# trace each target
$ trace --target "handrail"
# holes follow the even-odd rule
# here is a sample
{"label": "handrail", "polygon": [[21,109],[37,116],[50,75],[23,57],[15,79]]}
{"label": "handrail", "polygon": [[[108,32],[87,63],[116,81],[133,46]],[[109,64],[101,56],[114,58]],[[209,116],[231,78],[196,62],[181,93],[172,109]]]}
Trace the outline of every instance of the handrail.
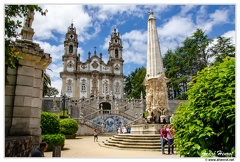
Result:
{"label": "handrail", "polygon": [[[95,123],[90,120],[82,118],[83,119],[79,118],[72,118],[75,119],[78,123],[83,124],[84,124],[94,129],[96,129],[100,132],[102,132],[102,127],[99,125]],[[82,122],[80,121],[83,120]]]}
{"label": "handrail", "polygon": [[135,120],[136,118],[130,115],[125,113],[126,112],[122,112],[120,111],[119,113],[120,115],[125,117],[126,118],[130,120]]}
{"label": "handrail", "polygon": [[100,131],[101,133],[102,131],[102,127],[99,125],[87,119],[84,119],[84,123],[88,126],[94,129],[96,129]]}
{"label": "handrail", "polygon": [[[100,114],[98,113],[102,110],[98,110],[96,111],[91,113],[83,117],[89,120],[94,118]],[[93,114],[97,114],[95,115],[93,117]],[[89,116],[90,116],[90,117],[89,118]]]}

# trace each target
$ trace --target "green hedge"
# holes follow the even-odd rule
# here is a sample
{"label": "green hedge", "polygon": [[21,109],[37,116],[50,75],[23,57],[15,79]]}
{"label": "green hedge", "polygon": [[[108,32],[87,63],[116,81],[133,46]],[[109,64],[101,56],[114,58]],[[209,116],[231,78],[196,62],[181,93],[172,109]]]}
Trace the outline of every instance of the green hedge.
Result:
{"label": "green hedge", "polygon": [[65,136],[62,134],[45,134],[47,135],[42,135],[42,141],[46,142],[48,143],[48,147],[47,151],[52,151],[54,146],[61,146],[61,149],[63,149],[65,142]]}
{"label": "green hedge", "polygon": [[41,114],[41,124],[42,132],[43,136],[45,134],[55,134],[60,133],[60,120],[56,114],[48,112],[44,112],[44,110]]}
{"label": "green hedge", "polygon": [[60,122],[60,133],[64,134],[65,135],[73,135],[77,132],[78,128],[78,124],[76,120],[69,118],[65,118],[67,119],[61,119]]}
{"label": "green hedge", "polygon": [[223,63],[203,69],[202,71],[198,72],[197,76],[193,78],[188,91],[188,99],[189,103],[179,105],[173,120],[173,125],[176,131],[174,135],[175,139],[175,143],[181,156],[188,157],[194,157],[231,156],[235,156],[235,58],[226,58]]}

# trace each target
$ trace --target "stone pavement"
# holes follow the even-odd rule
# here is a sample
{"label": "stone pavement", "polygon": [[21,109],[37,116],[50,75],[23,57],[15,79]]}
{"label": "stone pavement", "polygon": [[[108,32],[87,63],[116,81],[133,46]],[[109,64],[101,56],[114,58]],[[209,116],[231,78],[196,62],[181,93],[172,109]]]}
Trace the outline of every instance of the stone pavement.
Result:
{"label": "stone pavement", "polygon": [[[110,137],[111,136],[99,136],[98,141],[99,142],[94,142],[93,137],[94,136],[79,136],[74,139],[67,139],[65,140],[65,144],[63,149],[61,152],[61,158],[168,158],[173,159],[180,158],[180,156],[178,155],[162,155],[161,151],[154,151],[138,150],[134,150],[118,149],[102,147],[100,144],[104,141]],[[46,152],[44,153],[46,158],[52,158],[52,152]]]}

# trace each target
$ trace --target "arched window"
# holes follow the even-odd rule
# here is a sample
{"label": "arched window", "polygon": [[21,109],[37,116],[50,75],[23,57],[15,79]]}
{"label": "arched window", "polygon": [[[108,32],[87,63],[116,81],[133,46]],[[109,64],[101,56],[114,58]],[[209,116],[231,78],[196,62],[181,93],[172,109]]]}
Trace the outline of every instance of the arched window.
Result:
{"label": "arched window", "polygon": [[73,46],[71,44],[69,47],[69,53],[72,53],[73,51]]}
{"label": "arched window", "polygon": [[116,49],[115,52],[115,58],[118,58],[118,49]]}
{"label": "arched window", "polygon": [[86,87],[85,84],[82,84],[82,91],[86,91]]}
{"label": "arched window", "polygon": [[71,91],[72,90],[71,85],[68,85],[67,87],[67,91]]}

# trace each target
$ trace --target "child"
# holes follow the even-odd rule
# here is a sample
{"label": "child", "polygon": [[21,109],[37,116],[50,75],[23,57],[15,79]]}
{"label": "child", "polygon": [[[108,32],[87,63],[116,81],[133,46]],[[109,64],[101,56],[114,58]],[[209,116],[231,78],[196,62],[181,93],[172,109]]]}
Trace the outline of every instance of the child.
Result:
{"label": "child", "polygon": [[94,143],[96,139],[96,142],[98,142],[98,134],[95,128],[94,131]]}

